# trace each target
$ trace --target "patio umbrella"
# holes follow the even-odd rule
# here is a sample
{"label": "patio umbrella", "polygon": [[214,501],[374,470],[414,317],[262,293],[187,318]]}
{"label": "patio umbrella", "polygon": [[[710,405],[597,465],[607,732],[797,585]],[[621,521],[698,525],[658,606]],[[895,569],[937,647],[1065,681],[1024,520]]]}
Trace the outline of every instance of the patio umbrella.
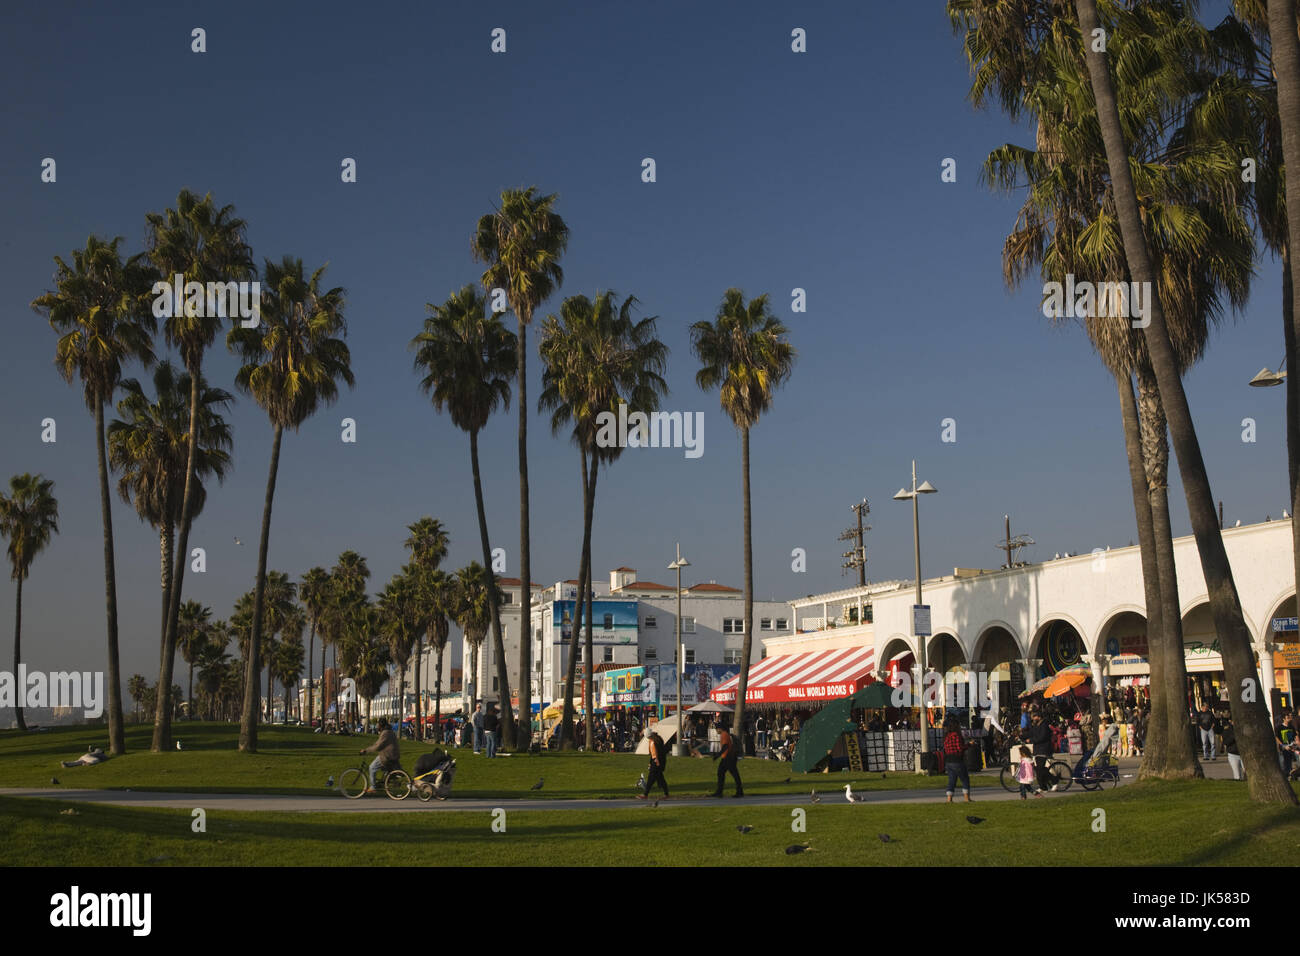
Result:
{"label": "patio umbrella", "polygon": [[1086,668],[1070,667],[1056,673],[1043,692],[1045,697],[1050,698],[1062,695],[1087,681],[1091,675],[1090,669]]}
{"label": "patio umbrella", "polygon": [[[850,699],[852,709],[881,708],[899,706],[915,706],[916,702],[915,695],[907,691],[890,687],[886,682],[878,681],[870,684],[856,692]],[[902,705],[895,705],[894,700],[896,695],[902,701]]]}
{"label": "patio umbrella", "polygon": [[687,709],[686,713],[730,713],[735,712],[733,708],[719,703],[715,701],[709,700]]}
{"label": "patio umbrella", "polygon": [[1020,694],[1021,699],[1046,690],[1055,679],[1057,675],[1054,674],[1037,681],[1026,690]]}

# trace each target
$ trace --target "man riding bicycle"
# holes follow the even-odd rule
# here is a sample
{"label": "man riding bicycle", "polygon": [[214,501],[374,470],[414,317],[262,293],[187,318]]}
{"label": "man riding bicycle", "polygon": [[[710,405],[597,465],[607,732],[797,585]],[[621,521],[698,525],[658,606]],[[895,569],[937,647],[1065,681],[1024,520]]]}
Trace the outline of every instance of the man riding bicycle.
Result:
{"label": "man riding bicycle", "polygon": [[375,777],[377,770],[392,770],[400,768],[400,755],[398,739],[386,719],[381,718],[379,722],[380,733],[376,742],[369,747],[359,751],[362,755],[373,753],[378,754],[370,764],[368,773],[369,785],[366,793],[374,793],[376,788]]}

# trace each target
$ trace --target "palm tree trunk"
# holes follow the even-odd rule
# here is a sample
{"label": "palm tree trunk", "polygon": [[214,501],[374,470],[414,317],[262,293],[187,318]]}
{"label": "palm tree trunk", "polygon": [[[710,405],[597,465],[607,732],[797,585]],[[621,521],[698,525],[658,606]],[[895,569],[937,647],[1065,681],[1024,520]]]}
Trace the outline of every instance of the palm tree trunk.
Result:
{"label": "palm tree trunk", "polygon": [[111,755],[125,754],[125,749],[118,640],[117,604],[113,534],[105,441],[105,432],[103,402],[98,402],[95,409],[95,420],[104,546],[108,655],[107,665],[108,701],[107,720]]}
{"label": "palm tree trunk", "polygon": [[[1165,687],[1166,647],[1159,637],[1163,632],[1162,601],[1151,505],[1143,460],[1140,421],[1130,375],[1116,375],[1123,419],[1126,450],[1137,526],[1146,610],[1147,636],[1152,708],[1143,759],[1139,772],[1139,778],[1162,777],[1165,769],[1168,730],[1166,714],[1168,703]],[[1098,688],[1094,698],[1098,704],[1093,709],[1094,728],[1099,726],[1101,696],[1105,688]]]}
{"label": "palm tree trunk", "polygon": [[472,656],[471,667],[471,685],[472,689],[469,713],[472,715],[478,706],[479,694],[478,676],[479,674],[479,660],[481,648],[481,643],[470,642]]}
{"label": "palm tree trunk", "polygon": [[[1299,801],[1280,771],[1272,728],[1260,692],[1260,678],[1219,526],[1210,485],[1159,298],[1130,169],[1129,160],[1105,55],[1087,43],[1083,44],[1106,151],[1116,209],[1131,277],[1150,291],[1145,339],[1169,424],[1221,648],[1227,683],[1237,696],[1231,707],[1252,800],[1296,805]],[[1091,37],[1100,26],[1095,0],[1075,0],[1083,37]],[[1289,30],[1280,31],[1295,52],[1294,17],[1289,19]],[[1300,88],[1291,90],[1290,108],[1300,112]],[[1270,0],[1270,19],[1280,17],[1282,0]],[[1296,163],[1300,164],[1300,139],[1295,139]],[[1300,55],[1295,56],[1295,76],[1300,76]],[[1281,113],[1288,116],[1280,87]],[[1288,196],[1288,208],[1296,200],[1299,196]],[[1300,218],[1300,204],[1294,209]]]}
{"label": "palm tree trunk", "polygon": [[188,543],[193,515],[192,511],[198,437],[198,411],[200,400],[200,367],[197,361],[194,368],[187,365],[191,380],[186,478],[184,486],[181,521],[176,552],[177,559],[173,562],[174,578],[170,594],[155,716],[154,732],[151,747],[151,752],[161,752],[171,748],[170,690],[172,678],[184,573],[189,554]]}
{"label": "palm tree trunk", "polygon": [[1186,779],[1204,776],[1191,747],[1188,709],[1185,702],[1186,674],[1181,617],[1167,488],[1168,464],[1167,430],[1165,417],[1154,375],[1148,363],[1143,362],[1138,366],[1139,398],[1148,494],[1151,510],[1161,597],[1162,630],[1155,635],[1163,651],[1163,693],[1167,726],[1165,761],[1162,777],[1166,779]]}
{"label": "palm tree trunk", "polygon": [[[470,430],[470,441],[472,472],[484,567],[488,578],[488,597],[490,606],[494,653],[499,686],[508,689],[509,685],[506,656],[502,633],[495,575],[493,571],[489,539],[481,481],[478,451],[477,430]],[[504,741],[507,747],[513,747],[515,740],[514,719],[512,710],[507,699],[500,713]],[[478,694],[479,688],[475,676],[473,686],[474,696]]]}
{"label": "palm tree trunk", "polygon": [[437,644],[436,651],[435,696],[435,742],[441,744],[442,740],[441,713],[440,705],[441,701],[441,676],[443,661],[443,654],[445,642]]}
{"label": "palm tree trunk", "polygon": [[335,644],[332,649],[332,654],[333,668],[336,674],[335,679],[335,690],[334,699],[336,714],[336,730],[341,729],[342,725],[342,717],[340,697],[341,682],[339,678],[337,656],[337,647]]}
{"label": "palm tree trunk", "polygon": [[[14,673],[15,681],[20,671],[21,657],[22,590],[23,584],[23,574],[18,574],[15,610]],[[23,711],[23,705],[25,698],[25,687],[18,687],[15,699],[17,726],[20,732],[27,732]]]}
{"label": "palm tree trunk", "polygon": [[736,704],[732,725],[732,732],[739,735],[738,739],[743,740],[743,734],[749,665],[752,647],[753,588],[750,477],[750,430],[747,426],[741,428],[742,448],[743,535],[744,563],[744,630],[742,654]]}
{"label": "palm tree trunk", "polygon": [[[531,316],[520,313],[519,318],[517,387],[519,416],[518,439],[518,451],[520,478],[520,528],[521,626],[519,660],[519,709],[521,723],[513,749],[525,749],[531,741],[531,648],[532,636],[531,613],[531,586],[529,486],[527,464],[527,423],[529,411],[526,392],[527,324]],[[509,686],[502,686],[503,711],[509,712]]]}
{"label": "palm tree trunk", "polygon": [[267,674],[267,689],[265,705],[265,719],[268,723],[273,722],[273,712],[272,708],[273,700],[273,667],[269,661],[266,668]]}
{"label": "palm tree trunk", "polygon": [[189,703],[188,712],[188,720],[195,720],[195,710],[193,694],[193,660],[188,661],[188,687],[187,698]]}
{"label": "palm tree trunk", "polygon": [[162,659],[165,652],[167,622],[170,605],[171,583],[173,568],[174,527],[170,521],[164,521],[160,531],[160,569],[162,596],[160,639],[160,654],[159,665],[161,670],[163,663]]}
{"label": "palm tree trunk", "polygon": [[398,735],[400,738],[400,730],[405,718],[404,696],[405,692],[405,678],[406,666],[403,662],[399,667],[398,718]]}
{"label": "palm tree trunk", "polygon": [[313,673],[312,674],[313,665],[314,639],[316,631],[316,624],[314,619],[310,627],[309,646],[307,660],[309,672],[307,687],[307,711],[306,724],[310,730],[314,714]]}
{"label": "palm tree trunk", "polygon": [[594,452],[591,457],[589,479],[587,483],[590,490],[584,513],[583,563],[586,568],[586,575],[582,588],[587,597],[585,628],[586,663],[584,689],[584,738],[586,747],[591,748],[593,739],[593,702],[592,698],[596,669],[593,645],[593,619],[591,538],[598,471],[598,460]]}
{"label": "palm tree trunk", "polygon": [[239,743],[239,751],[251,753],[257,750],[258,677],[260,670],[258,662],[262,636],[269,533],[283,430],[281,425],[274,428],[273,446],[268,476],[259,545],[258,563],[253,613]]}
{"label": "palm tree trunk", "polygon": [[[1288,467],[1291,504],[1293,548],[1293,564],[1296,581],[1300,583],[1300,519],[1296,518],[1296,508],[1300,506],[1300,377],[1300,373],[1293,372],[1296,363],[1297,343],[1300,338],[1300,313],[1296,312],[1288,240],[1281,243],[1282,277],[1282,300],[1284,325],[1285,359],[1288,370],[1285,382],[1286,397]],[[1271,633],[1266,633],[1265,640],[1271,639]]]}
{"label": "palm tree trunk", "polygon": [[[592,613],[587,603],[586,581],[589,569],[588,561],[589,527],[587,517],[590,512],[591,491],[587,468],[587,452],[585,447],[580,447],[580,463],[584,522],[582,543],[580,549],[579,583],[568,646],[568,657],[563,695],[561,725],[559,732],[559,750],[573,749],[575,741],[571,739],[570,730],[574,716],[572,702],[574,694],[578,642],[584,608],[588,617]],[[590,667],[590,651],[588,651],[588,667]]]}
{"label": "palm tree trunk", "polygon": [[415,645],[415,676],[414,680],[416,725],[416,739],[420,741],[425,740],[422,704],[422,677],[421,673],[422,651],[424,636],[422,632],[416,636]]}

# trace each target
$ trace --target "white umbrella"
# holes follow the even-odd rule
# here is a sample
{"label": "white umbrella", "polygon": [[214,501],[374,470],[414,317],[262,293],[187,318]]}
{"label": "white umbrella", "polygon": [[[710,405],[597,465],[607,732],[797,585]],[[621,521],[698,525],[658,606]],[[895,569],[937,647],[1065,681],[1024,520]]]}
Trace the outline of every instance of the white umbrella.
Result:
{"label": "white umbrella", "polygon": [[733,713],[734,709],[715,701],[709,700],[689,708],[685,713]]}

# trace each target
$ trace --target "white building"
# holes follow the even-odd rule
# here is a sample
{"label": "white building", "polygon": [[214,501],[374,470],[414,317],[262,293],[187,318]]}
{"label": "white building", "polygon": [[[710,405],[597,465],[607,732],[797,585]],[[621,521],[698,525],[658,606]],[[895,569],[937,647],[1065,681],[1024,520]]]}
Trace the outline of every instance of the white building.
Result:
{"label": "white building", "polygon": [[[1139,548],[1128,546],[997,571],[954,569],[954,574],[923,581],[923,604],[930,606],[931,634],[926,644],[927,668],[956,676],[968,671],[986,671],[1002,695],[1017,694],[1026,681],[1080,661],[1091,665],[1096,682],[1143,683],[1148,675],[1145,604]],[[768,657],[793,654],[847,658],[854,648],[872,651],[856,664],[861,678],[886,676],[891,668],[913,669],[918,640],[912,634],[911,609],[915,599],[913,582],[893,582],[799,598],[789,603],[799,633],[763,640]],[[1266,693],[1275,687],[1286,693],[1300,692],[1300,643],[1282,643],[1272,629],[1272,619],[1296,617],[1291,520],[1275,520],[1221,531]],[[1216,693],[1223,687],[1223,667],[1196,544],[1190,536],[1175,539],[1174,546],[1187,671],[1198,685],[1197,692]],[[787,665],[784,675],[799,675],[802,669]],[[769,693],[767,700],[790,698]]]}

